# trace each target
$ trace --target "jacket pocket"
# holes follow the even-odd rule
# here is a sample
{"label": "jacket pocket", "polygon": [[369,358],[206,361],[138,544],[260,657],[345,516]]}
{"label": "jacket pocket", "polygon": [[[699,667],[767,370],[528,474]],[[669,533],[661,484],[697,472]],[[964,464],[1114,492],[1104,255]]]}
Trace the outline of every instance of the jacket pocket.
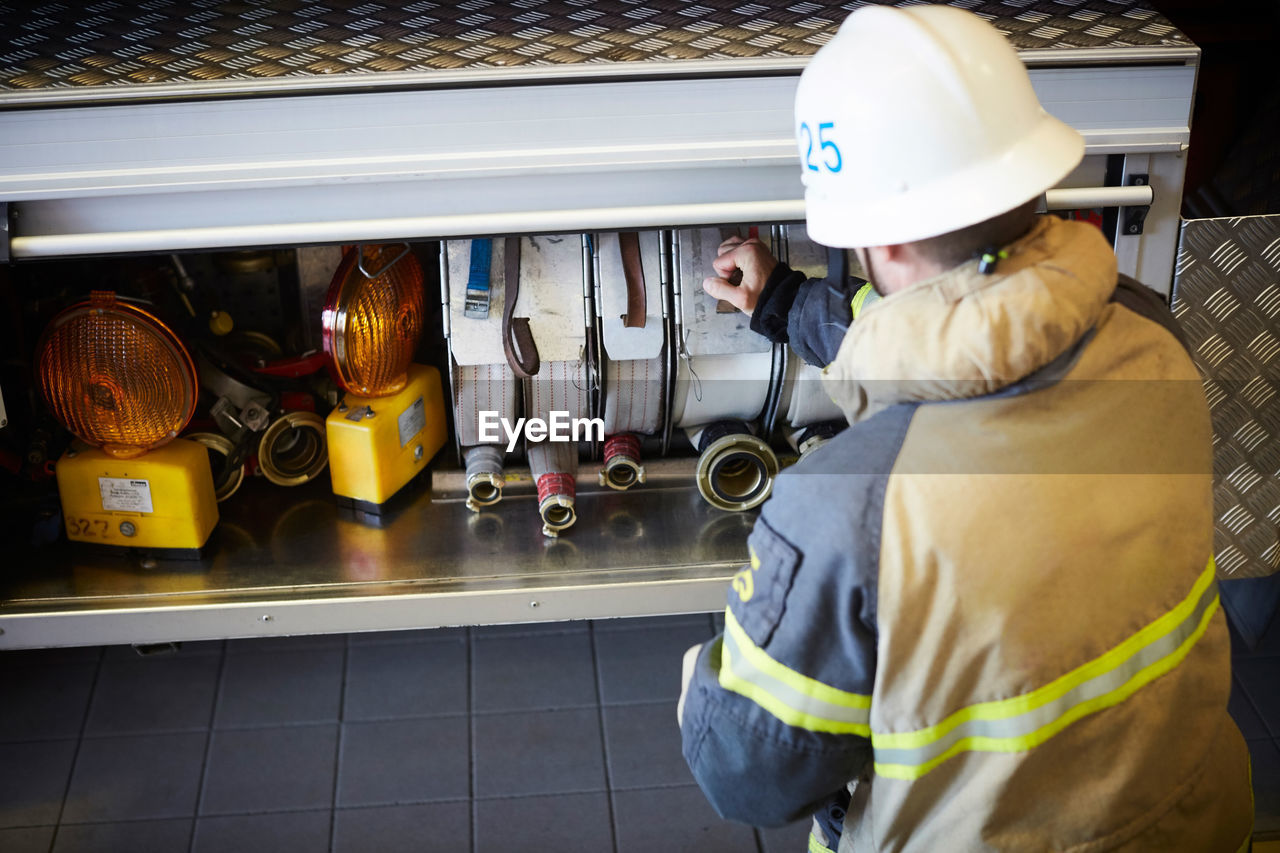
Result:
{"label": "jacket pocket", "polygon": [[786,601],[802,559],[801,552],[778,533],[762,517],[757,520],[748,542],[752,561],[733,578],[733,590],[729,595],[729,608],[740,626],[756,646],[763,647],[769,642],[785,610]]}

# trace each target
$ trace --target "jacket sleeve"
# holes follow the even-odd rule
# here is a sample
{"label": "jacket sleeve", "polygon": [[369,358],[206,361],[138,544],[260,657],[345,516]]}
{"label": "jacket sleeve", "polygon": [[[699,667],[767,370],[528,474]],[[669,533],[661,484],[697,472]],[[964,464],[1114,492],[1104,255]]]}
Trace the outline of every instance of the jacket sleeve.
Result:
{"label": "jacket sleeve", "polygon": [[807,279],[803,273],[779,263],[766,282],[752,316],[751,328],[776,343],[789,343],[806,362],[823,367],[834,358],[852,318],[852,301],[854,294],[865,282],[855,279],[851,280],[852,290],[823,279]]}
{"label": "jacket sleeve", "polygon": [[[824,511],[817,501],[800,499],[817,485],[796,472],[808,459],[778,479],[783,498],[769,501],[749,539],[751,563],[734,577],[728,597],[724,632],[703,647],[686,691],[682,731],[684,757],[713,807],[725,818],[762,826],[778,826],[808,814],[868,768],[871,756],[869,718],[875,667],[874,562],[869,553],[853,554],[848,549],[858,547],[860,524],[849,524],[850,504]],[[831,535],[829,524],[842,524],[845,533]]]}

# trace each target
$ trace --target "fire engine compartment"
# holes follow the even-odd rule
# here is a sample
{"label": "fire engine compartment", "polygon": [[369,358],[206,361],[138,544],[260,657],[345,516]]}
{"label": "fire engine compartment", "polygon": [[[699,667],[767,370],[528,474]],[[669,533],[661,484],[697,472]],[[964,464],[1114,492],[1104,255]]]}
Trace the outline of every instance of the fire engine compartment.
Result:
{"label": "fire engine compartment", "polygon": [[[50,429],[30,385],[29,355],[42,325],[72,296],[116,282],[180,316],[171,255],[179,256],[195,284],[192,298],[225,307],[242,330],[270,334],[290,356],[316,349],[319,330],[308,320],[329,281],[323,273],[305,272],[299,247],[408,241],[428,276],[428,322],[417,360],[452,374],[438,289],[442,240],[560,233],[573,239],[615,231],[755,225],[780,240],[804,215],[790,122],[791,98],[809,44],[790,55],[729,56],[711,51],[674,62],[651,58],[575,65],[550,61],[511,68],[476,60],[460,68],[188,81],[0,88],[0,204],[8,230],[0,248],[13,331],[0,381],[9,422],[0,439],[25,454],[39,441],[54,459],[67,436]],[[588,449],[578,469],[577,525],[557,539],[542,536],[531,480],[512,464],[504,502],[479,514],[467,509],[460,461],[452,439],[435,459],[430,485],[414,483],[379,517],[338,508],[325,473],[303,486],[283,488],[250,476],[229,500],[202,560],[98,552],[64,540],[36,546],[31,541],[55,538],[61,522],[26,506],[39,485],[28,478],[5,517],[6,553],[0,571],[0,648],[169,641],[708,611],[722,607],[725,580],[744,561],[753,514],[714,510],[692,484],[697,455],[676,435],[670,453],[646,452],[647,483],[623,493],[595,486],[600,448]],[[1125,271],[1167,295],[1172,277],[1184,162],[1198,51],[1173,31],[1153,40],[1027,48],[1022,53],[1045,107],[1082,131],[1088,144],[1085,161],[1048,200],[1049,208],[1096,210]],[[680,356],[673,318],[664,312],[673,378]]]}

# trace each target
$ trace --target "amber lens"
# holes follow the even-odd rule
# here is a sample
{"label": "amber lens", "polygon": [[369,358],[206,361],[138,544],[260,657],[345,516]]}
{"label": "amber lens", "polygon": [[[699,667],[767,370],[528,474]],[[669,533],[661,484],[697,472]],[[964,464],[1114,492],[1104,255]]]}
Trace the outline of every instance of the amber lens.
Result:
{"label": "amber lens", "polygon": [[39,386],[52,413],[73,435],[115,456],[128,457],[162,445],[176,437],[190,419],[196,403],[197,382],[191,359],[178,339],[159,320],[141,309],[116,301],[113,294],[95,293],[89,302],[77,305],[57,315],[45,332],[39,346],[37,368]]}
{"label": "amber lens", "polygon": [[404,244],[357,246],[347,252],[335,276],[323,314],[324,349],[329,356],[334,377],[346,390],[362,396],[375,397],[393,394],[402,389],[423,328],[424,281],[420,265]]}

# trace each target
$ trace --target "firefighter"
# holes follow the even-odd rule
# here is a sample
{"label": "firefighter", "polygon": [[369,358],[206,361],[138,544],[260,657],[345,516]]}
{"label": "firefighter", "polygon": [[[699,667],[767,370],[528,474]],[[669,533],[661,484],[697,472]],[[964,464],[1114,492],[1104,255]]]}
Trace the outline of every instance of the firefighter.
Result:
{"label": "firefighter", "polygon": [[722,635],[687,653],[680,711],[684,757],[710,802],[725,818],[774,827],[817,812],[810,849],[921,851],[1013,850],[1238,851],[1248,847],[1253,815],[1245,743],[1227,712],[1230,676],[1229,642],[1212,566],[1211,431],[1202,385],[1171,315],[1156,294],[1121,276],[1105,237],[1091,225],[1034,215],[1035,200],[1076,168],[1084,152],[1080,135],[1042,110],[1015,50],[982,19],[953,7],[925,5],[901,9],[871,6],[857,10],[803,72],[795,101],[810,236],[827,246],[853,249],[880,298],[851,323],[853,290],[842,282],[806,281],[751,241],[727,243],[704,289],[752,314],[752,326],[824,367],[824,387],[847,415],[848,429],[781,475],[749,538],[750,562],[732,580]]}

